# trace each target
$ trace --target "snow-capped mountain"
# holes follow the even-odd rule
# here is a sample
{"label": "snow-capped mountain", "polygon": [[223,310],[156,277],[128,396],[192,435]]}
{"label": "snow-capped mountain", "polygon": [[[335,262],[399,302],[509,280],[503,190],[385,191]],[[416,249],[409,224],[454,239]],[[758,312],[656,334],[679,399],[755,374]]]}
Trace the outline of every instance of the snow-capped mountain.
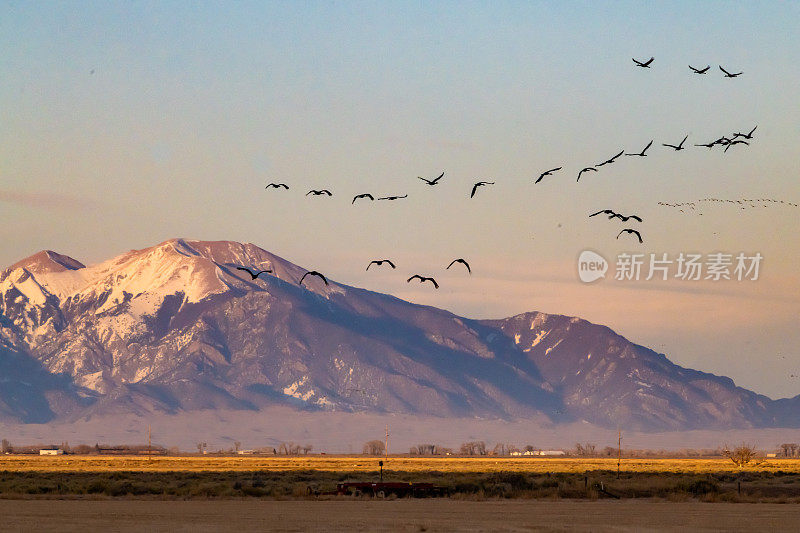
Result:
{"label": "snow-capped mountain", "polygon": [[[469,320],[435,308],[412,304],[393,297],[311,277],[297,285],[306,270],[251,244],[174,239],[143,250],[132,251],[92,267],[48,250],[18,262],[0,273],[0,418],[31,422],[122,412],[169,412],[216,408],[257,410],[267,405],[288,404],[304,409],[406,413],[446,417],[547,418],[559,423],[584,420],[603,426],[643,430],[783,426],[798,426],[800,398],[776,401],[735,386],[730,379],[681,368],[655,352],[632,343],[607,328],[575,318],[533,312],[494,322]],[[238,267],[272,271],[254,279]]]}

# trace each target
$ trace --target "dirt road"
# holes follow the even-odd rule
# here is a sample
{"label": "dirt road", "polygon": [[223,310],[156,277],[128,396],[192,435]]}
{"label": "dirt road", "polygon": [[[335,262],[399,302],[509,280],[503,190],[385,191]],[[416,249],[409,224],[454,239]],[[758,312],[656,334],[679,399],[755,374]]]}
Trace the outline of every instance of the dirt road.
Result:
{"label": "dirt road", "polygon": [[428,500],[360,501],[274,501],[270,500],[174,501],[0,500],[0,511],[4,531],[122,531],[189,531],[196,533],[207,531],[551,531],[757,531],[787,531],[800,529],[800,508],[796,505],[768,504],[678,503],[654,501],[467,501],[432,499]]}

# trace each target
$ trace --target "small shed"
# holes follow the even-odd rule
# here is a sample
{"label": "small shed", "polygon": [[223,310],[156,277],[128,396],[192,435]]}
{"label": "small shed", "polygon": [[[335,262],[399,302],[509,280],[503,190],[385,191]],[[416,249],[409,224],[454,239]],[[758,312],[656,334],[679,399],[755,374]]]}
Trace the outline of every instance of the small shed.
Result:
{"label": "small shed", "polygon": [[64,451],[61,449],[40,449],[40,455],[44,456],[47,455],[63,455]]}

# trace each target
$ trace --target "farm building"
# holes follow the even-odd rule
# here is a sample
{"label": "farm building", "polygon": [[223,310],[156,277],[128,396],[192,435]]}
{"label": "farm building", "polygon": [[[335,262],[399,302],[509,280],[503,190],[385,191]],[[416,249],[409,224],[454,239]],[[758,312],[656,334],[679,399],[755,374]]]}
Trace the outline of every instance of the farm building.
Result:
{"label": "farm building", "polygon": [[61,449],[40,449],[39,454],[44,456],[45,455],[63,455],[64,451]]}

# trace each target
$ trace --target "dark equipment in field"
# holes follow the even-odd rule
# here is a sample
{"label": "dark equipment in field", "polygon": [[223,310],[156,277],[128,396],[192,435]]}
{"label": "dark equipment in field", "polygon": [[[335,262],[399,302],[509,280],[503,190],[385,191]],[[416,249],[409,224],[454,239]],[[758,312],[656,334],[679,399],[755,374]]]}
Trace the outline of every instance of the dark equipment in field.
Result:
{"label": "dark equipment in field", "polygon": [[447,496],[447,491],[445,487],[436,486],[432,483],[416,482],[346,482],[337,484],[335,491],[321,492],[309,486],[307,490],[307,494],[318,496],[322,495],[333,496],[369,496],[379,498],[384,498],[393,495],[397,497],[413,497],[417,498],[428,497],[440,497]]}

